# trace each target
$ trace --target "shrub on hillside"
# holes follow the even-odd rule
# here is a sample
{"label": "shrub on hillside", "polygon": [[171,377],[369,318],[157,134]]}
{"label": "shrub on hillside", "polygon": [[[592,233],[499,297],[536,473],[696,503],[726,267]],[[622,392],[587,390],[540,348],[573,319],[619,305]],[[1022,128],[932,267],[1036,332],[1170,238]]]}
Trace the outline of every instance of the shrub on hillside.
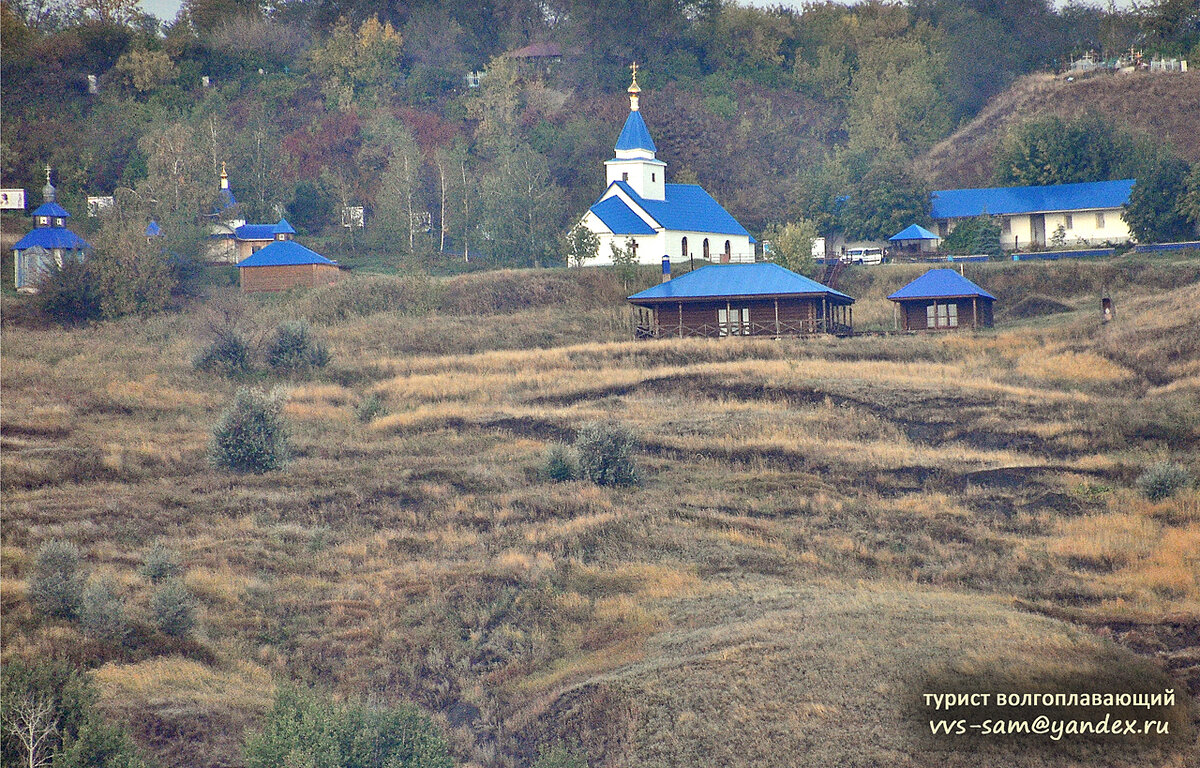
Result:
{"label": "shrub on hillside", "polygon": [[33,300],[38,313],[46,319],[64,325],[77,325],[99,320],[102,316],[101,300],[99,289],[88,267],[82,262],[67,259],[62,267],[52,266],[37,282],[37,293]]}
{"label": "shrub on hillside", "polygon": [[287,425],[283,416],[284,397],[278,393],[265,394],[260,391],[243,388],[237,392],[234,404],[224,412],[214,429],[210,449],[210,460],[214,466],[238,472],[262,473],[283,468],[289,457],[289,442]]}
{"label": "shrub on hillside", "polygon": [[355,415],[358,420],[362,422],[367,423],[388,414],[388,409],[383,399],[378,393],[371,393],[362,399],[355,408]]}
{"label": "shrub on hillside", "polygon": [[247,768],[273,768],[286,765],[306,766],[317,765],[333,768],[450,768],[453,764],[444,738],[430,718],[411,705],[371,707],[355,702],[339,702],[317,693],[284,686],[276,694],[274,706],[264,718],[262,730],[248,739],[244,751]]}
{"label": "shrub on hillside", "polygon": [[107,579],[91,583],[83,593],[80,617],[81,625],[87,633],[98,639],[115,644],[121,643],[129,633],[129,627],[125,613],[125,605],[114,584]]}
{"label": "shrub on hillside", "polygon": [[252,371],[251,352],[249,345],[241,335],[233,332],[217,336],[210,345],[195,356],[193,366],[198,370],[210,371],[232,379],[246,374]]}
{"label": "shrub on hillside", "polygon": [[167,581],[152,595],[150,603],[152,621],[164,634],[174,637],[184,637],[192,631],[196,623],[196,602],[191,593],[183,583],[175,578]]}
{"label": "shrub on hillside", "polygon": [[330,357],[327,347],[315,336],[306,321],[286,321],[278,326],[267,350],[266,361],[269,367],[278,372],[289,373],[324,367],[329,361]]}
{"label": "shrub on hillside", "polygon": [[177,551],[161,543],[157,543],[146,553],[140,572],[153,583],[158,583],[165,580],[182,576],[182,567],[180,555]]}
{"label": "shrub on hillside", "polygon": [[34,561],[33,572],[29,580],[29,599],[36,610],[49,617],[72,619],[78,617],[82,606],[86,577],[81,568],[78,549],[71,543],[52,539],[39,548]]}
{"label": "shrub on hillside", "polygon": [[579,453],[574,447],[558,443],[548,447],[545,453],[541,473],[547,479],[558,482],[563,482],[578,479],[580,475],[580,462]]}
{"label": "shrub on hillside", "polygon": [[582,478],[600,485],[634,485],[640,483],[640,474],[633,455],[638,443],[636,435],[625,426],[615,423],[591,423],[581,428],[574,445],[579,457],[579,473]]}
{"label": "shrub on hillside", "polygon": [[1154,502],[1170,497],[1177,491],[1189,485],[1192,479],[1186,468],[1174,462],[1164,461],[1151,465],[1137,480],[1137,486],[1146,497]]}

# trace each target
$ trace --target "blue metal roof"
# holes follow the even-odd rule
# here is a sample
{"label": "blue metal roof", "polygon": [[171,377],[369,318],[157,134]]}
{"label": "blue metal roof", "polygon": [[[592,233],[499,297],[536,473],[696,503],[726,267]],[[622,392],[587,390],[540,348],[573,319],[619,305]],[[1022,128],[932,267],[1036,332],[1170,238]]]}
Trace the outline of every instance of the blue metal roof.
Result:
{"label": "blue metal roof", "polygon": [[615,150],[628,150],[641,149],[656,153],[656,148],[645,123],[639,111],[631,111],[625,123],[615,146]]}
{"label": "blue metal roof", "polygon": [[294,241],[275,241],[261,249],[237,264],[238,268],[247,267],[282,266],[316,264],[336,265],[336,263]]}
{"label": "blue metal roof", "polygon": [[236,238],[240,240],[273,240],[276,232],[276,224],[243,224],[234,230]]}
{"label": "blue metal roof", "polygon": [[614,183],[648,214],[664,228],[670,230],[750,236],[750,242],[755,242],[753,237],[718,203],[701,186],[689,184],[664,184],[665,200],[653,200],[642,198],[627,182],[615,181]]}
{"label": "blue metal roof", "polygon": [[995,297],[953,269],[947,268],[939,268],[930,270],[889,296],[890,300],[937,298],[964,297],[976,296],[995,300]]}
{"label": "blue metal roof", "polygon": [[640,217],[618,196],[614,195],[595,204],[589,209],[615,234],[642,235],[655,234],[655,229],[649,225]]}
{"label": "blue metal roof", "polygon": [[634,303],[657,300],[719,298],[729,297],[827,294],[853,304],[854,298],[773,263],[708,265],[628,297]]}
{"label": "blue metal roof", "polygon": [[13,246],[13,251],[22,250],[38,246],[47,249],[83,250],[91,247],[87,242],[70,230],[62,227],[38,227],[29,232]]}
{"label": "blue metal roof", "polygon": [[940,239],[938,235],[919,225],[913,224],[896,234],[890,237],[888,241],[915,240],[936,240]]}
{"label": "blue metal roof", "polygon": [[274,234],[295,234],[296,231],[285,218],[281,218],[279,222],[274,226]]}
{"label": "blue metal roof", "polygon": [[153,219],[147,226],[144,234],[148,237],[160,236],[163,234],[161,228]]}
{"label": "blue metal roof", "polygon": [[217,212],[236,206],[238,204],[231,190],[227,188],[222,188],[219,192],[219,205]]}
{"label": "blue metal roof", "polygon": [[932,192],[932,218],[937,219],[963,218],[987,214],[1015,214],[1045,212],[1120,208],[1128,202],[1135,179],[1125,179],[1113,181],[1089,182],[1043,186],[947,190]]}
{"label": "blue metal roof", "polygon": [[44,203],[32,212],[31,216],[61,217],[63,218],[70,217],[70,214],[63,208],[54,201]]}

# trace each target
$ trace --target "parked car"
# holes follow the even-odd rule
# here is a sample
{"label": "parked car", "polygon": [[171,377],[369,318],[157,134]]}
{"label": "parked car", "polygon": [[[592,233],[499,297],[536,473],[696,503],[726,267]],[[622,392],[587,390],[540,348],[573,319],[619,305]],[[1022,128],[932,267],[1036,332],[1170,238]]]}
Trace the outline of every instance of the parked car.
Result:
{"label": "parked car", "polygon": [[866,247],[862,248],[850,248],[842,258],[843,263],[852,264],[875,265],[883,264],[884,259],[884,253],[882,248],[874,247]]}

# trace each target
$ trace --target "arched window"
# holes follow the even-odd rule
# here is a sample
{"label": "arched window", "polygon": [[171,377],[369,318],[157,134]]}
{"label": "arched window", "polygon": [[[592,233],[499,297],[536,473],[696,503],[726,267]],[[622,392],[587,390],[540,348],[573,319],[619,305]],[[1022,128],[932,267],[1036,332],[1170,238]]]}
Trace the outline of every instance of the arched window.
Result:
{"label": "arched window", "polygon": [[681,255],[684,259],[688,257],[688,244],[687,237],[683,237],[681,240]]}
{"label": "arched window", "polygon": [[726,240],[724,246],[724,250],[721,261],[724,263],[729,263],[731,260],[731,242],[728,240]]}
{"label": "arched window", "polygon": [[705,238],[703,241],[703,257],[706,261],[710,259],[710,248],[709,239]]}

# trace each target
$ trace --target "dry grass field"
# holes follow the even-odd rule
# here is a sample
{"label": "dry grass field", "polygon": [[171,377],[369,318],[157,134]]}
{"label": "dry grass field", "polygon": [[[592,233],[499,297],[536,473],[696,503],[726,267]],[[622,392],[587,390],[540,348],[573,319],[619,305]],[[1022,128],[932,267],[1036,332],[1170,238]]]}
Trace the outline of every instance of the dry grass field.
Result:
{"label": "dry grass field", "polygon": [[[901,716],[923,682],[951,671],[1003,686],[1061,675],[1101,680],[1115,690],[1200,692],[1200,490],[1193,487],[1152,503],[1134,483],[1146,467],[1168,458],[1200,473],[1200,260],[1074,264],[971,265],[968,275],[1000,297],[996,330],[940,336],[631,341],[622,285],[602,270],[495,273],[449,279],[361,277],[318,292],[244,301],[222,296],[183,312],[71,330],[4,327],[1,588],[3,657],[60,655],[93,669],[105,710],[166,766],[239,766],[242,734],[267,710],[274,684],[295,679],[348,694],[412,700],[437,716],[461,766],[525,766],[543,743],[581,747],[595,766],[1183,766],[1200,755],[1187,742],[1141,750],[933,751]],[[34,551],[51,538],[75,542],[93,575],[111,577],[127,600],[139,641],[111,647],[73,625],[37,616],[25,596]],[[331,365],[307,377],[255,374],[236,382],[192,368],[219,305],[258,341],[282,318],[306,317],[331,348]],[[238,476],[209,466],[209,431],[239,385],[286,388],[295,458],[282,472]],[[624,489],[543,479],[543,452],[595,420],[619,421],[637,431],[644,484]],[[144,627],[150,587],[136,570],[156,543],[178,550],[200,607],[199,629],[190,639],[170,639]],[[850,272],[845,285],[866,327],[888,328],[892,312],[884,297],[921,270],[900,266]],[[1117,321],[1101,327],[1096,306],[1101,285],[1117,298]],[[388,412],[364,424],[354,408],[374,394]]]}

